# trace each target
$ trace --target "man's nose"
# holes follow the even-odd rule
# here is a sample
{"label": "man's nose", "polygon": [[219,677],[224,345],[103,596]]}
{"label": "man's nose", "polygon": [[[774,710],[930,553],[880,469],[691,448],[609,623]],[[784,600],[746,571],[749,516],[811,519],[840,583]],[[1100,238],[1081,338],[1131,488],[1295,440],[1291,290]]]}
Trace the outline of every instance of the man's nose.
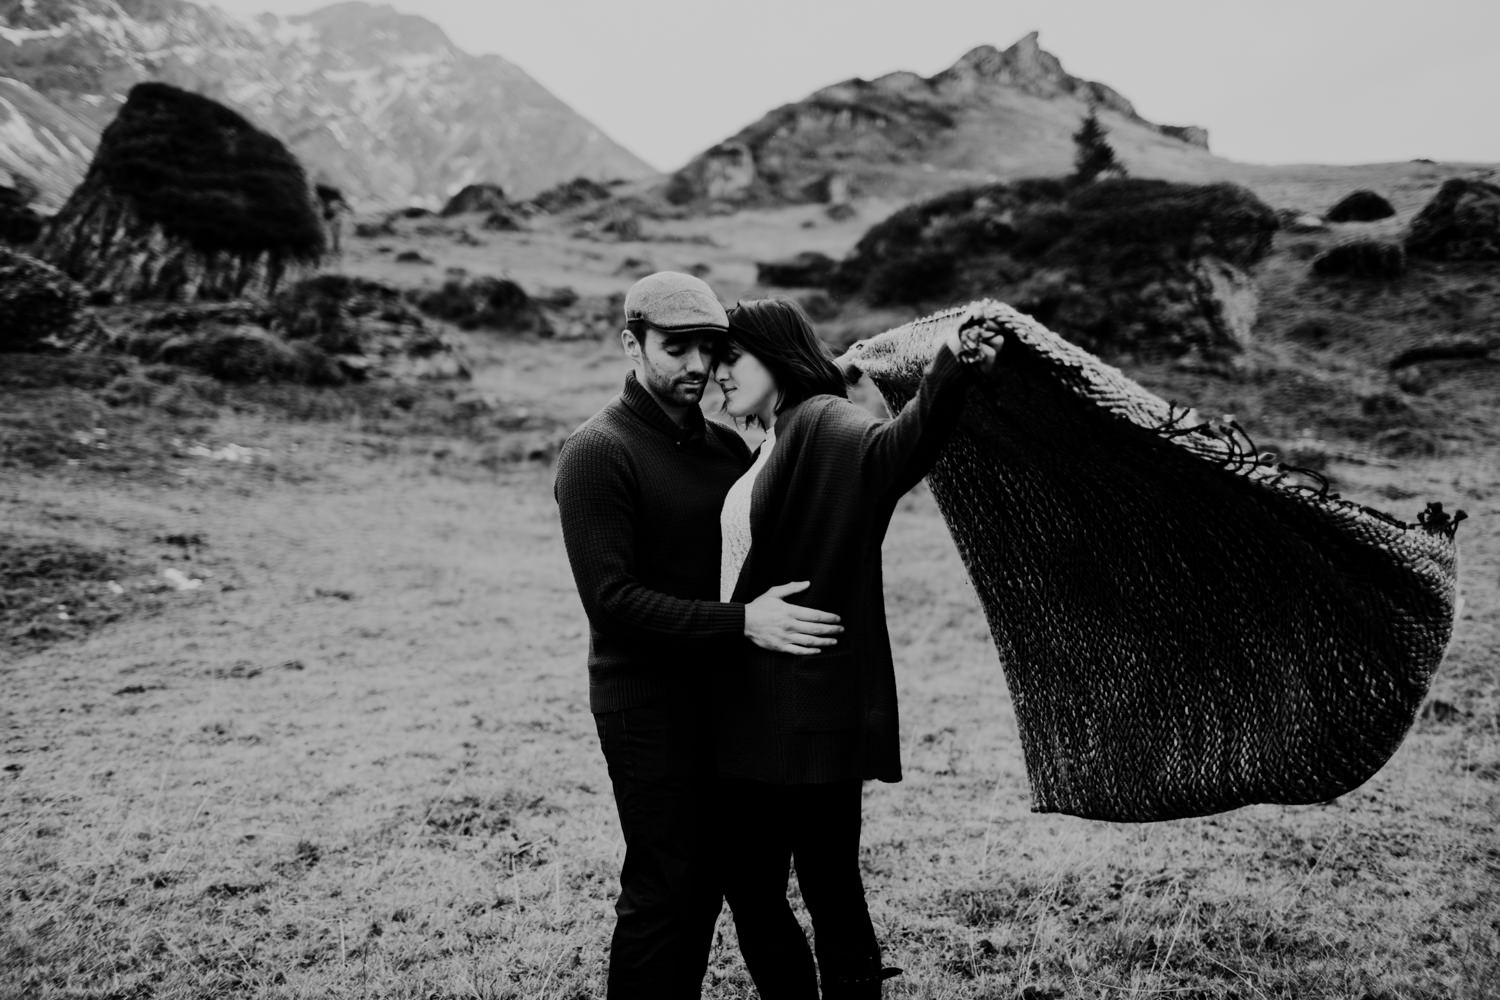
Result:
{"label": "man's nose", "polygon": [[696,350],[687,352],[686,359],[686,371],[693,373],[707,373],[712,367],[712,361],[711,354],[705,350]]}

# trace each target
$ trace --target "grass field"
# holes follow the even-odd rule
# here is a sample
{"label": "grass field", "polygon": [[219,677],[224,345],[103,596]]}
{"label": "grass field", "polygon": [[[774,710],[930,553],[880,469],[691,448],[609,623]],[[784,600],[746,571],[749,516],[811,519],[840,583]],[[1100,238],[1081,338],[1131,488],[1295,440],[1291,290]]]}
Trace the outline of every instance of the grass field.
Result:
{"label": "grass field", "polygon": [[[621,848],[611,795],[585,699],[586,628],[558,537],[547,446],[616,391],[624,364],[607,342],[502,340],[473,334],[473,385],[381,390],[229,389],[191,380],[148,394],[135,376],[105,367],[0,356],[0,698],[0,998],[580,998],[600,995]],[[906,969],[886,990],[891,997],[1479,1000],[1500,995],[1500,542],[1494,370],[1447,372],[1414,405],[1424,446],[1395,448],[1360,402],[1376,393],[1365,370],[1338,372],[1328,359],[1381,333],[1322,289],[1295,287],[1293,257],[1278,256],[1284,290],[1267,294],[1267,376],[1226,380],[1163,369],[1136,372],[1147,384],[1225,410],[1282,444],[1296,440],[1346,495],[1411,518],[1427,498],[1463,507],[1463,608],[1453,646],[1415,728],[1389,765],[1359,790],[1319,807],[1255,807],[1201,819],[1129,827],[1031,813],[1014,718],[977,602],[930,497],[921,488],[901,504],[886,544],[888,602],[901,694],[906,781],[866,788],[864,860],[868,896],[888,962]],[[707,254],[735,298],[757,250],[674,243],[658,247],[660,267]],[[706,997],[752,996],[727,915],[714,946]],[[1284,339],[1297,300],[1352,318],[1321,348]],[[510,249],[555,282],[576,246],[533,235]],[[576,282],[585,294],[605,294],[625,247],[589,248]],[[791,215],[763,219],[765,246],[802,229]],[[373,275],[398,269],[358,247],[353,260]],[[1322,373],[1291,393],[1297,367]]]}

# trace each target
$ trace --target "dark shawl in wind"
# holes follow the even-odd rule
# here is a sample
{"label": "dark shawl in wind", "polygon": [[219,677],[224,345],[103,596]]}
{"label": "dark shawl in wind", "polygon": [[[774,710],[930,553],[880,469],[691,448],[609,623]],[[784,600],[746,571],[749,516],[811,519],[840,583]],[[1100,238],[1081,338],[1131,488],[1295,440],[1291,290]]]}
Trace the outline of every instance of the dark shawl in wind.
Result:
{"label": "dark shawl in wind", "polygon": [[869,377],[894,411],[905,403],[943,334],[956,323],[1005,336],[995,374],[970,390],[960,427],[929,474],[929,483],[981,599],[1013,699],[1035,809],[1122,822],[1204,815],[1253,803],[1313,803],[1333,798],[1362,784],[1388,760],[1408,731],[1449,641],[1454,617],[1457,519],[1431,503],[1413,524],[1338,497],[1254,449],[1237,427],[1199,421],[1008,306],[989,301],[932,316],[854,345],[840,363]]}

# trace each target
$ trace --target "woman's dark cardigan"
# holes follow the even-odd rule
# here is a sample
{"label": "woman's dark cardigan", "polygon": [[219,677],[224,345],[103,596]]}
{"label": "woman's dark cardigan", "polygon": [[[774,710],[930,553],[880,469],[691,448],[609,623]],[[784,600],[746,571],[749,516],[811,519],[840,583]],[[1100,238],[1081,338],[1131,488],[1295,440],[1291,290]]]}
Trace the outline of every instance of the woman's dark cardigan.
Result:
{"label": "woman's dark cardigan", "polygon": [[742,603],[780,583],[809,580],[811,588],[788,598],[791,602],[840,614],[844,630],[838,645],[812,656],[774,653],[745,643],[739,662],[723,664],[718,685],[718,763],[722,773],[779,784],[818,783],[862,778],[897,781],[901,778],[896,686],[884,608],[881,545],[898,499],[924,476],[956,424],[963,406],[965,368],[945,346],[929,367],[915,398],[893,419],[879,419],[848,399],[818,395],[779,414],[774,447],[751,492],[751,549],[732,598]]}

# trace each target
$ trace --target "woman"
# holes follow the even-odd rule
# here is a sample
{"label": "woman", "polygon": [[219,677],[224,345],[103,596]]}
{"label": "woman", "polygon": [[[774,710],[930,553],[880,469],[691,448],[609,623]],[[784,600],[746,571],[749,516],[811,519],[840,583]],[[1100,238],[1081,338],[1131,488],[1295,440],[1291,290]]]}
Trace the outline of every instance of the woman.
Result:
{"label": "woman", "polygon": [[[764,1000],[816,1000],[820,973],[824,999],[878,997],[885,974],[864,897],[858,858],[862,780],[900,780],[895,678],[883,606],[880,546],[898,499],[924,476],[962,412],[967,368],[993,366],[996,349],[985,343],[960,344],[956,333],[937,351],[913,400],[894,419],[880,420],[848,399],[843,374],[797,304],[763,299],[730,309],[728,342],[714,370],[730,416],[767,432],[751,469],[730,489],[723,510],[722,600],[742,601],[781,580],[809,581],[798,603],[840,615],[845,629],[836,647],[802,656],[746,646],[742,659],[719,670],[717,763],[723,776],[726,888],[747,965]],[[814,927],[818,969],[785,895],[792,862]]]}

